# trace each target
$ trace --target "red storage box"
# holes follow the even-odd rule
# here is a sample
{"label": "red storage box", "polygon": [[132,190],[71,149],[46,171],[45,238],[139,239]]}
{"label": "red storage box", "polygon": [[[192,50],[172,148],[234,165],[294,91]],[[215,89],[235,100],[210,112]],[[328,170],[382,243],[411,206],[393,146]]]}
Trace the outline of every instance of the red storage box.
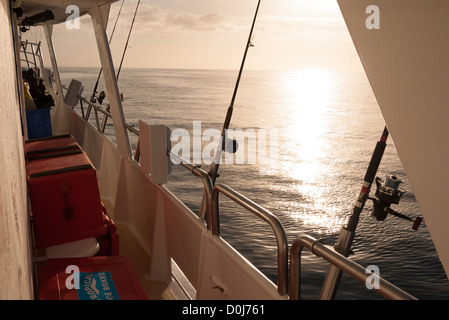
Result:
{"label": "red storage box", "polygon": [[75,154],[60,156],[49,155],[49,157],[29,160],[27,164],[27,181],[32,212],[33,216],[36,247],[44,247],[107,234],[107,227],[103,220],[102,207],[97,180],[96,171],[84,152]]}
{"label": "red storage box", "polygon": [[[73,258],[61,259],[49,259],[39,270],[39,296],[41,300],[146,300],[147,297],[132,266],[127,257],[119,256],[109,257]],[[76,276],[79,275],[78,282]]]}
{"label": "red storage box", "polygon": [[74,151],[79,151],[82,149],[80,147],[73,137],[69,135],[61,135],[57,136],[53,136],[46,138],[27,140],[24,145],[25,155],[27,159],[35,158],[47,154],[53,154]]}

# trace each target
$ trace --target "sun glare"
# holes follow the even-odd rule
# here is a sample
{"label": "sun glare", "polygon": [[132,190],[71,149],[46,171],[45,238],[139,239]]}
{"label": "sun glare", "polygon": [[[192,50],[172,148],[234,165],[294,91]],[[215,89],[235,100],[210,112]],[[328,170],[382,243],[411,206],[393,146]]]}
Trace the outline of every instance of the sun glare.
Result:
{"label": "sun glare", "polygon": [[297,181],[294,187],[301,196],[303,200],[301,208],[291,216],[312,227],[320,227],[327,226],[327,232],[333,232],[341,226],[340,216],[336,214],[338,207],[327,201],[323,194],[328,187],[322,180],[330,168],[326,160],[329,155],[329,148],[326,136],[331,130],[331,124],[328,112],[332,106],[336,83],[335,75],[326,70],[311,69],[291,72],[286,75],[282,84],[284,103],[289,106],[288,114],[285,115],[286,127],[286,133],[292,136],[289,140],[289,145],[283,146],[285,158],[282,164],[285,175]]}
{"label": "sun glare", "polygon": [[323,154],[324,146],[322,136],[327,130],[327,124],[326,109],[329,104],[329,90],[331,90],[332,83],[329,73],[325,71],[313,69],[289,73],[282,84],[284,92],[284,99],[286,104],[291,106],[288,115],[286,115],[287,123],[286,129],[288,133],[296,138],[291,140],[291,145],[287,146],[289,155],[294,158],[291,167],[288,168],[290,177],[302,181],[309,182],[313,181],[321,169],[319,159]]}

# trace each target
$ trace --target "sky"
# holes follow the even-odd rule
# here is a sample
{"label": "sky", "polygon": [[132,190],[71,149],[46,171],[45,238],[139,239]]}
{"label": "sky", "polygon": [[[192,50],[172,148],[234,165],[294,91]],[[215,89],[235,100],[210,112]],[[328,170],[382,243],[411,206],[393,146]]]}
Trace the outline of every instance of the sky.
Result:
{"label": "sky", "polygon": [[[176,68],[199,69],[239,69],[245,48],[258,0],[142,0],[139,6],[123,64],[123,68]],[[345,25],[336,0],[261,0],[252,42],[254,46],[250,48],[245,65],[245,69],[278,70],[321,69],[334,69],[350,71],[361,71],[362,67]],[[68,30],[64,24],[56,25],[53,33],[55,50],[57,54],[59,66],[67,67],[86,66],[96,67],[100,65],[90,17],[86,15],[80,19],[80,28]],[[115,66],[119,65],[138,0],[125,0],[111,42],[111,49]],[[123,0],[119,0],[111,6],[109,22],[107,32],[110,37]]]}

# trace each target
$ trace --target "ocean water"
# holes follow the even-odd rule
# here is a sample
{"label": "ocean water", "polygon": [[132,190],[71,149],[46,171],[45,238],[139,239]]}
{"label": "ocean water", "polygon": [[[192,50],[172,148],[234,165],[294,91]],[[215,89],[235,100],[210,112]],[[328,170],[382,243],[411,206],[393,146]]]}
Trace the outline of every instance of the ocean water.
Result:
{"label": "ocean water", "polygon": [[[289,72],[244,70],[234,107],[231,128],[241,130],[248,139],[240,141],[238,155],[244,155],[243,163],[238,162],[239,158],[231,158],[220,165],[218,183],[226,184],[275,214],[284,226],[290,246],[299,234],[308,234],[330,245],[334,244],[342,227],[346,224],[356,200],[374,148],[382,133],[385,124],[365,75],[354,73],[336,73],[324,70],[302,70]],[[210,155],[216,143],[209,133],[221,131],[234,89],[237,71],[207,70],[124,69],[120,73],[119,88],[124,96],[123,108],[127,122],[137,127],[139,118],[151,124],[166,124],[174,133],[187,132],[189,136],[178,135],[171,145],[179,147],[188,141],[189,152],[182,155],[192,161],[199,160],[193,156],[199,154],[202,167],[208,172]],[[424,221],[418,231],[412,231],[412,222],[389,215],[385,221],[380,222],[371,217],[372,202],[368,201],[360,219],[354,242],[352,259],[364,266],[377,265],[382,277],[420,299],[449,299],[449,283],[434,247]],[[272,230],[266,223],[222,196],[220,200],[221,236],[239,251],[276,284],[276,242]],[[413,218],[421,215],[414,195],[394,146],[394,141],[390,138],[378,172],[378,177],[393,174],[402,179],[401,189],[406,191],[398,205],[392,205],[393,209]],[[199,211],[203,193],[202,182],[181,166],[174,166],[167,187],[195,212]],[[317,299],[329,264],[305,251],[302,257],[302,298]],[[72,78],[84,82],[84,97],[90,97],[99,72],[96,68],[61,68],[61,77],[67,86]],[[380,299],[378,295],[344,274],[336,299]],[[203,141],[195,142],[194,132],[200,132]],[[106,133],[111,132],[112,126],[110,120]],[[99,91],[105,87],[100,81]],[[131,140],[134,146],[136,139],[132,136]],[[371,196],[376,191],[373,185]]]}

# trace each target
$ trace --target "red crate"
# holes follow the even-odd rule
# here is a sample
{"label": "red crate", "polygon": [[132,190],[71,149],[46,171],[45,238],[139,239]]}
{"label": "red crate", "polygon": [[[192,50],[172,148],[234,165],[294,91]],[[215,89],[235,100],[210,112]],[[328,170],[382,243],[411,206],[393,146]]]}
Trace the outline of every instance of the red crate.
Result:
{"label": "red crate", "polygon": [[96,171],[84,152],[61,156],[49,155],[44,158],[29,160],[27,164],[27,180],[34,225],[36,247],[44,247],[79,240],[90,237],[103,235],[107,233],[107,227],[103,220],[103,214],[98,185]]}
{"label": "red crate", "polygon": [[[127,257],[119,256],[109,257],[73,258],[61,259],[49,259],[39,270],[39,296],[41,300],[147,300],[145,292],[140,283],[139,279]],[[79,280],[77,284],[75,270],[79,271]]]}
{"label": "red crate", "polygon": [[24,148],[26,159],[36,159],[44,155],[51,154],[77,152],[82,151],[79,145],[72,136],[68,135],[60,135],[58,136],[53,136],[46,138],[27,140],[24,145]]}

